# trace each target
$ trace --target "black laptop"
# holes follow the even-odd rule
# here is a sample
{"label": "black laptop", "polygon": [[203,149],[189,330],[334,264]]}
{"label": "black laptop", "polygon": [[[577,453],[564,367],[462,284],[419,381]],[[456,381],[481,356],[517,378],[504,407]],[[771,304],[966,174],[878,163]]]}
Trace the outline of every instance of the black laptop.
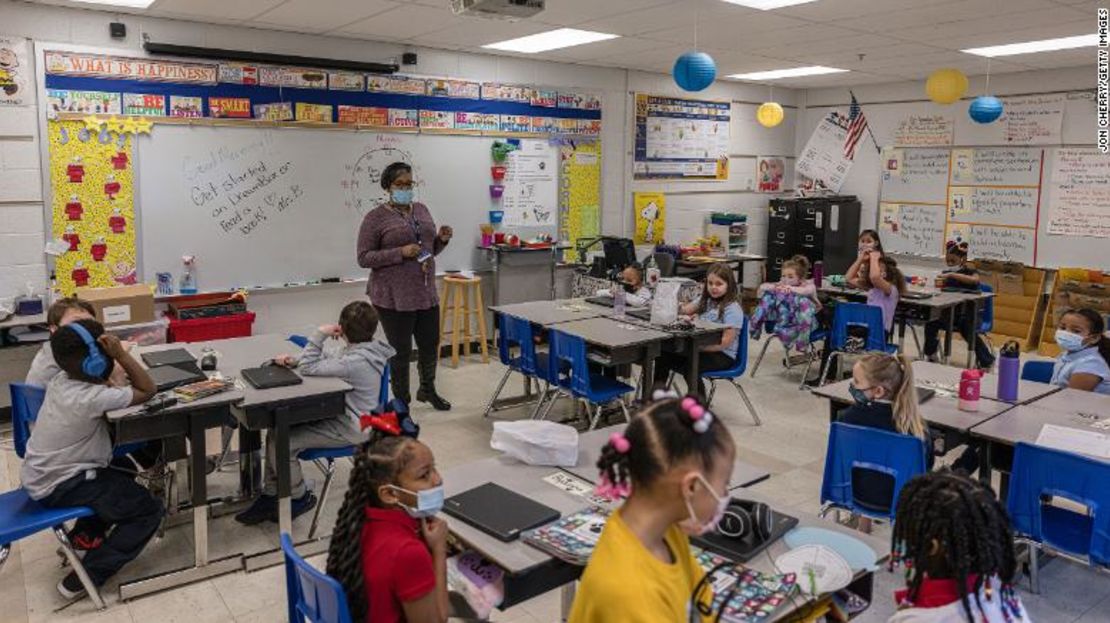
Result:
{"label": "black laptop", "polygon": [[195,364],[196,358],[188,350],[181,348],[162,350],[142,353],[141,357],[145,364],[150,368],[168,365]]}
{"label": "black laptop", "polygon": [[207,376],[191,361],[173,365],[159,365],[148,368],[148,372],[155,384],[159,392],[195,382],[206,380]]}
{"label": "black laptop", "polygon": [[935,296],[935,292],[915,290],[907,290],[901,297],[907,300],[924,300]]}
{"label": "black laptop", "polygon": [[934,389],[918,386],[915,387],[919,404],[923,403],[931,399],[936,395],[936,391]]}
{"label": "black laptop", "polygon": [[293,371],[283,366],[275,365],[266,365],[261,367],[244,369],[240,371],[241,376],[252,386],[257,389],[268,389],[299,384],[303,383],[303,379]]}
{"label": "black laptop", "polygon": [[493,483],[487,483],[445,499],[443,511],[504,542],[509,542],[518,538],[521,532],[552,522],[560,518],[560,513],[556,510],[529,499]]}
{"label": "black laptop", "polygon": [[611,296],[605,295],[599,295],[585,298],[585,302],[601,306],[610,307],[614,307],[613,299]]}

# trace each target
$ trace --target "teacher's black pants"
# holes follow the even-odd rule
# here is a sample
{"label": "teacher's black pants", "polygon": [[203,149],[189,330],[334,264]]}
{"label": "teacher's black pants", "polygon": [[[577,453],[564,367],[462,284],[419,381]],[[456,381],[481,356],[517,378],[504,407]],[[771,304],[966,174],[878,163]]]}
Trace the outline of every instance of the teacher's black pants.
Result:
{"label": "teacher's black pants", "polygon": [[434,392],[439,343],[439,305],[427,309],[412,311],[400,311],[375,306],[387,341],[398,352],[390,359],[391,385],[394,397],[411,405],[410,380],[409,373],[413,340],[415,339],[418,354],[417,361],[420,389]]}

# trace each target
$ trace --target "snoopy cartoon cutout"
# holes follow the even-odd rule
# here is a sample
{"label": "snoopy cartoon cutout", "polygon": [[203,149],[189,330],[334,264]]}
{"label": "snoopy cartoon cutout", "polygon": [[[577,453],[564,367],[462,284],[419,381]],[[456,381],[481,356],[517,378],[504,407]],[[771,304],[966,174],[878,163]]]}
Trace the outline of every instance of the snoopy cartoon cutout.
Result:
{"label": "snoopy cartoon cutout", "polygon": [[660,215],[660,209],[656,203],[652,201],[642,208],[639,215],[646,221],[646,229],[644,235],[644,243],[650,243],[655,242],[655,231],[656,223]]}

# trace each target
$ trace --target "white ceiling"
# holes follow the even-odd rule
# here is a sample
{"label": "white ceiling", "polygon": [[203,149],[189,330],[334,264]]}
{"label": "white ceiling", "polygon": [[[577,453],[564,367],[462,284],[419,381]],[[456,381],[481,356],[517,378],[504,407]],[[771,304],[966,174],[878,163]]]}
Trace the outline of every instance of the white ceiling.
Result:
{"label": "white ceiling", "polygon": [[[668,73],[677,54],[693,47],[696,19],[698,47],[716,58],[719,75],[818,64],[850,69],[849,73],[775,81],[791,87],[822,87],[919,79],[941,66],[956,67],[974,76],[986,72],[987,59],[958,52],[962,48],[1094,33],[1097,0],[827,0],[766,12],[714,0],[547,0],[547,9],[532,19],[512,22],[453,15],[449,0],[157,0],[144,14],[224,24],[391,42],[462,51],[525,56],[482,49],[481,45],[563,26],[620,34],[622,38],[527,57]],[[990,71],[996,73],[1088,65],[1094,67],[1094,48],[994,59]],[[38,0],[63,5],[67,0]]]}

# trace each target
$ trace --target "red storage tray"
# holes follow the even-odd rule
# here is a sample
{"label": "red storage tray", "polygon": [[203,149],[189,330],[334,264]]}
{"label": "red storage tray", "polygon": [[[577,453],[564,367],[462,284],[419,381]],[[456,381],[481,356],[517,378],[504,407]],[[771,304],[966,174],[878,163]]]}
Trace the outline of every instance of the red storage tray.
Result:
{"label": "red storage tray", "polygon": [[183,320],[173,318],[169,319],[168,342],[194,342],[241,337],[246,337],[252,335],[252,327],[255,315],[252,311],[224,316]]}

